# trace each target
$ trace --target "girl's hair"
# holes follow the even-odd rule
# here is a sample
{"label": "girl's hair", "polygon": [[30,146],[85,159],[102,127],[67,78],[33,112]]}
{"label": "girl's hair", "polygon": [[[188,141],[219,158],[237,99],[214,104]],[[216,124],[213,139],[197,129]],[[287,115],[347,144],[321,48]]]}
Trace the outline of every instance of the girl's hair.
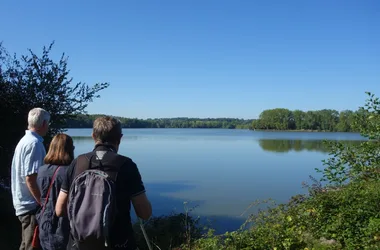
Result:
{"label": "girl's hair", "polygon": [[44,159],[44,163],[46,164],[59,165],[70,165],[74,158],[74,148],[73,141],[71,137],[63,133],[60,133],[53,137],[53,138],[50,144],[48,153],[47,154]]}

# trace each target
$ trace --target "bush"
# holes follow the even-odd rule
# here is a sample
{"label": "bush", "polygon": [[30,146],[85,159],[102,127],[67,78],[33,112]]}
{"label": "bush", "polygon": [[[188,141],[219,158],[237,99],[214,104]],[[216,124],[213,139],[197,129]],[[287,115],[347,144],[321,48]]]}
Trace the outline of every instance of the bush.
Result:
{"label": "bush", "polygon": [[212,231],[202,239],[195,241],[194,249],[306,249],[363,249],[371,247],[380,247],[380,179],[362,182],[353,182],[342,188],[337,190],[320,191],[312,196],[305,197],[301,196],[286,204],[272,204],[265,209],[250,217],[248,221],[253,224],[248,230],[240,230],[217,236],[213,235]]}
{"label": "bush", "polygon": [[[190,216],[186,215],[186,213],[181,213],[177,214],[172,214],[165,216],[154,217],[149,220],[144,226],[146,232],[148,236],[152,246],[156,249],[160,248],[161,249],[172,249],[180,247],[183,244],[189,245],[192,241],[201,237],[201,227],[198,223],[198,220]],[[134,230],[136,233],[136,239],[138,243],[140,249],[148,249],[146,241],[140,228],[140,224],[136,223],[134,226]]]}
{"label": "bush", "polygon": [[323,192],[306,201],[302,206],[303,210],[310,211],[310,214],[304,218],[304,226],[317,238],[333,239],[340,243],[344,248],[351,249],[357,249],[372,246],[377,243],[374,238],[380,231],[376,231],[376,223],[380,214],[380,180],[368,180],[370,181],[353,182],[340,189]]}
{"label": "bush", "polygon": [[21,234],[21,225],[18,219],[14,214],[14,210],[12,201],[12,197],[8,187],[5,187],[4,182],[0,181],[0,204],[2,204],[0,207],[0,213],[2,217],[0,225],[0,234],[2,239],[4,239],[0,241],[0,249],[19,249],[19,246]]}

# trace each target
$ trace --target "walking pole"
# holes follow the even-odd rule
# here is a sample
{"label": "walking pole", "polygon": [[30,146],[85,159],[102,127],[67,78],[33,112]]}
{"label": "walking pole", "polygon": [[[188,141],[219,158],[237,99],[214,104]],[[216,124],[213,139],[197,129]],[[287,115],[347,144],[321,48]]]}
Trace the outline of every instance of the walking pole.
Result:
{"label": "walking pole", "polygon": [[140,227],[143,233],[145,239],[148,246],[149,250],[153,250],[152,246],[151,245],[148,237],[144,228],[143,222],[141,218],[140,218],[136,215],[139,220],[140,224]]}

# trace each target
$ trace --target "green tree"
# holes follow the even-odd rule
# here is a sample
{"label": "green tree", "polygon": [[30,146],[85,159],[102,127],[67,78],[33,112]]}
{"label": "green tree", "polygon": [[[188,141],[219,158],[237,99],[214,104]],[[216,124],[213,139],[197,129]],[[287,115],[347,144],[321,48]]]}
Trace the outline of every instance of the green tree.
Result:
{"label": "green tree", "polygon": [[353,128],[369,139],[357,145],[346,145],[341,142],[329,142],[330,151],[332,156],[323,163],[327,167],[322,170],[318,169],[318,171],[323,173],[322,181],[327,181],[332,185],[344,185],[349,180],[353,181],[373,178],[378,179],[380,176],[380,103],[379,98],[368,92],[366,92],[369,97],[366,102],[365,106],[360,108],[355,114],[355,117],[352,124]]}
{"label": "green tree", "polygon": [[291,111],[286,109],[277,108],[279,109],[273,109],[265,110],[260,114],[259,119],[252,121],[251,128],[255,129],[274,130],[304,130],[325,131],[336,132],[334,131],[350,132],[355,130],[351,125],[354,118],[354,115],[360,111],[355,112],[351,111],[344,111],[340,113],[336,110],[328,109],[309,111],[304,112],[300,110]]}
{"label": "green tree", "polygon": [[[144,119],[129,118],[121,117],[117,117],[121,121],[123,128],[221,128],[236,129],[234,128],[243,129],[250,129],[252,120],[248,120],[231,118],[208,118],[204,119],[198,118],[170,118],[148,119],[144,120]],[[91,128],[93,122],[99,115],[84,115],[80,114],[68,119],[65,125],[66,128]]]}
{"label": "green tree", "polygon": [[278,108],[274,109],[264,110],[259,117],[259,121],[255,121],[253,124],[254,128],[264,129],[285,130],[290,129],[294,129],[294,119],[291,111],[287,109],[281,108]]}
{"label": "green tree", "polygon": [[307,111],[305,114],[305,123],[306,129],[311,130],[320,130],[320,118],[317,111]]}
{"label": "green tree", "polygon": [[4,152],[2,156],[3,167],[2,176],[8,172],[3,170],[9,167],[9,161],[15,146],[18,141],[22,136],[26,127],[27,117],[28,111],[35,107],[41,107],[49,111],[51,115],[51,121],[49,133],[45,141],[46,146],[48,145],[52,136],[57,133],[61,132],[67,120],[77,114],[83,113],[89,102],[98,97],[97,93],[110,85],[107,83],[97,83],[91,87],[84,83],[73,83],[73,79],[69,77],[69,71],[67,67],[68,58],[63,54],[57,62],[50,58],[50,53],[54,43],[51,43],[49,47],[44,47],[41,58],[29,49],[29,54],[17,58],[16,55],[11,56],[4,47],[0,43],[0,78],[1,84],[0,101],[1,105],[0,110],[0,119],[6,123],[2,123],[1,139],[0,146]]}
{"label": "green tree", "polygon": [[339,120],[339,115],[338,111],[329,109],[324,109],[316,112],[319,117],[320,127],[321,130],[326,131],[331,131],[331,132],[336,130],[336,125],[338,124]]}
{"label": "green tree", "polygon": [[294,111],[293,112],[293,116],[295,124],[295,129],[300,130],[306,129],[305,123],[305,119],[306,115],[305,112],[304,112],[300,110],[296,110]]}
{"label": "green tree", "polygon": [[351,124],[353,124],[354,118],[355,113],[353,111],[349,110],[344,110],[346,111],[341,111],[339,115],[339,121],[337,125],[337,130],[340,131],[345,132],[349,132],[353,130]]}

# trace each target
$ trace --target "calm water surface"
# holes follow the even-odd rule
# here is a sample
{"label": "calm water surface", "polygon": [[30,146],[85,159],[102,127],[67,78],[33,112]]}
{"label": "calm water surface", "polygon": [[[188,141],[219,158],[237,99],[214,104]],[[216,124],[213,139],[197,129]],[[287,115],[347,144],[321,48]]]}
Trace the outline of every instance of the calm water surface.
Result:
{"label": "calm water surface", "polygon": [[[240,216],[250,203],[258,199],[272,198],[279,202],[285,202],[293,195],[307,192],[302,186],[303,181],[310,182],[309,175],[320,178],[314,169],[323,167],[321,161],[328,156],[322,140],[340,140],[349,143],[358,143],[365,138],[356,133],[319,133],[297,132],[262,132],[243,130],[211,129],[123,129],[124,134],[119,153],[131,157],[138,166],[154,209],[154,215],[163,215],[172,212],[182,212],[184,208],[183,202],[188,201],[190,207],[198,205],[195,210],[195,214],[211,219],[212,223],[220,231],[236,229],[246,218]],[[74,137],[76,155],[92,150],[94,144],[91,137],[91,129],[70,129],[65,132]]]}

